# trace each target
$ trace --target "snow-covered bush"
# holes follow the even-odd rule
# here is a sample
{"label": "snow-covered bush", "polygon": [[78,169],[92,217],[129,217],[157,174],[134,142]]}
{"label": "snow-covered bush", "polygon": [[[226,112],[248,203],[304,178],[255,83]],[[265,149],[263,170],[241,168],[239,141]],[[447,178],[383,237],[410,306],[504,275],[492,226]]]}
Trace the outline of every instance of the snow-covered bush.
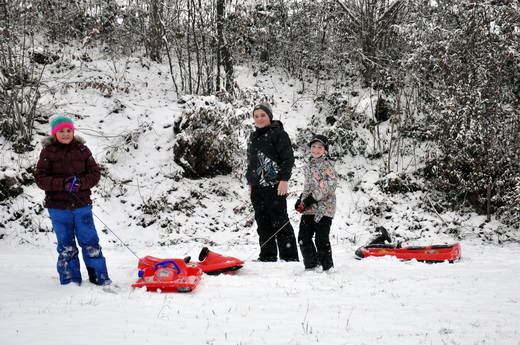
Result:
{"label": "snow-covered bush", "polygon": [[366,118],[361,114],[357,113],[347,97],[339,91],[328,95],[319,95],[315,100],[320,113],[313,116],[308,126],[298,130],[296,141],[300,146],[305,146],[310,137],[315,134],[322,134],[327,136],[331,144],[331,154],[336,157],[341,157],[348,154],[353,155],[357,155],[365,153],[367,144],[358,131],[359,126],[365,122]]}
{"label": "snow-covered bush", "polygon": [[15,228],[20,228],[28,232],[45,232],[49,231],[49,227],[44,223],[39,215],[43,210],[43,203],[40,204],[35,198],[27,197],[34,184],[34,170],[35,164],[34,159],[37,154],[33,151],[20,153],[15,144],[0,135],[0,146],[2,150],[0,157],[0,239],[13,232]]}
{"label": "snow-covered bush", "polygon": [[248,106],[244,106],[244,100],[249,97],[245,92],[237,102],[229,103],[230,99],[223,101],[227,96],[223,94],[219,98],[215,96],[207,97],[186,97],[182,100],[186,102],[182,114],[176,119],[174,127],[175,139],[174,148],[174,161],[184,169],[184,176],[191,178],[197,178],[214,176],[220,174],[228,174],[233,172],[239,175],[244,169],[245,149],[244,145],[245,139],[252,128],[250,122],[245,121],[251,116],[252,101]]}
{"label": "snow-covered bush", "polygon": [[504,195],[501,201],[503,205],[505,205],[508,207],[500,207],[497,212],[498,217],[506,224],[518,229],[520,228],[520,177],[516,177],[513,183],[505,190]]}
{"label": "snow-covered bush", "polygon": [[378,180],[376,184],[380,186],[381,190],[387,193],[393,194],[396,193],[405,193],[417,191],[423,189],[419,181],[414,180],[413,176],[407,175],[403,173],[399,174],[391,173]]}
{"label": "snow-covered bush", "polygon": [[138,149],[138,142],[139,138],[142,134],[152,130],[152,123],[148,122],[144,122],[137,129],[130,131],[124,132],[119,135],[114,143],[109,147],[106,150],[105,156],[108,163],[113,164],[117,163],[120,155],[124,154],[124,152],[128,152],[132,149]]}
{"label": "snow-covered bush", "polygon": [[450,199],[459,204],[470,204],[477,212],[487,215],[489,221],[490,215],[498,211],[505,217],[509,214],[508,210],[515,207],[514,198],[508,197],[520,173],[520,123],[518,119],[518,74],[514,71],[520,63],[518,37],[511,19],[519,10],[518,5],[505,6],[486,1],[482,2],[462,3],[437,9],[436,15],[428,17],[428,25],[418,22],[417,26],[425,29],[409,31],[410,41],[419,43],[406,64],[416,82],[423,107],[422,111],[430,117],[431,138],[438,144],[439,152],[432,152],[430,162],[436,169],[433,180],[435,187],[445,192]]}
{"label": "snow-covered bush", "polygon": [[13,176],[14,171],[10,174],[0,170],[0,202],[11,197],[15,197],[23,192],[23,189],[19,180],[16,176]]}

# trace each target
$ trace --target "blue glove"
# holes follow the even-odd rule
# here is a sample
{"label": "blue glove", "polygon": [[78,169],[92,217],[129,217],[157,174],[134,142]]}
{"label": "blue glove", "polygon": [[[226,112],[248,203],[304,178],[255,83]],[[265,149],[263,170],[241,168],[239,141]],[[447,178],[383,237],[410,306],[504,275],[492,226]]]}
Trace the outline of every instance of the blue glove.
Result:
{"label": "blue glove", "polygon": [[64,189],[70,193],[75,193],[79,191],[81,186],[81,182],[80,179],[79,179],[74,176],[70,176],[64,180]]}

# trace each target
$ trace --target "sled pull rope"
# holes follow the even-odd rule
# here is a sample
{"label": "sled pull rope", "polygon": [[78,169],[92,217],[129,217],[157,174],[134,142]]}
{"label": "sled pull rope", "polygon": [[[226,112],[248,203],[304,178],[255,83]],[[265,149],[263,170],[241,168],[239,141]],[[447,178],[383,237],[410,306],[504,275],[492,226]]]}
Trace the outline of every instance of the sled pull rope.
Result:
{"label": "sled pull rope", "polygon": [[[290,223],[290,220],[289,220],[279,228],[271,237],[260,246],[260,249],[266,244],[282,230],[286,225]],[[246,260],[244,260],[245,262],[250,260],[249,259],[258,251],[254,251]]]}
{"label": "sled pull rope", "polygon": [[[92,214],[109,230],[132,254],[140,261],[142,261],[141,260],[137,254],[112,230],[107,224],[92,211]],[[84,205],[87,206],[82,200],[78,198],[76,194],[72,192],[70,192],[74,197]]]}

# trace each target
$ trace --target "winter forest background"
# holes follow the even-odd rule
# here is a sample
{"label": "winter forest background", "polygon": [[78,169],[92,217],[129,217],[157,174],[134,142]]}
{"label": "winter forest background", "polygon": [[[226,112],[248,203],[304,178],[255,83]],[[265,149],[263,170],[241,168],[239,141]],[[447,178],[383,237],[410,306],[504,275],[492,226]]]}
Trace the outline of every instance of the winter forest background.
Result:
{"label": "winter forest background", "polygon": [[[492,231],[482,231],[478,227],[463,231],[455,224],[444,224],[443,230],[458,238],[470,235],[492,242],[518,242],[520,218],[520,7],[517,1],[403,0],[277,0],[273,1],[117,0],[0,0],[0,198],[1,219],[0,238],[52,232],[41,199],[28,198],[24,192],[34,184],[32,172],[37,158],[39,140],[48,130],[48,117],[63,109],[62,95],[89,92],[106,104],[106,116],[124,116],[128,106],[124,98],[150,86],[144,76],[140,84],[127,78],[126,70],[137,69],[145,76],[157,70],[154,66],[167,66],[160,75],[174,93],[182,113],[166,126],[173,136],[167,147],[155,147],[169,152],[173,165],[159,177],[164,181],[195,183],[224,175],[243,180],[245,139],[251,130],[251,106],[260,101],[278,102],[273,96],[263,93],[261,87],[243,87],[236,79],[244,65],[257,76],[278,75],[288,79],[297,90],[290,105],[297,109],[299,99],[311,99],[316,109],[308,126],[303,128],[292,139],[296,147],[304,147],[311,133],[319,132],[329,136],[337,162],[360,157],[380,164],[378,187],[385,196],[359,211],[376,219],[391,208],[390,196],[421,191],[420,208],[432,214],[475,212],[497,222]],[[96,191],[98,198],[124,197],[127,189],[122,156],[139,148],[139,140],[163,114],[144,115],[138,125],[111,138],[102,157],[96,157],[104,173],[104,185]],[[170,191],[142,193],[139,202],[132,205],[131,227],[156,227],[171,233],[176,225],[168,214],[193,212],[200,190],[173,203],[167,198]],[[361,192],[363,187],[352,170],[340,176]],[[253,222],[245,203],[234,210],[248,219],[239,226],[249,228]],[[68,115],[84,126],[88,114],[69,110]],[[205,192],[225,196],[226,190],[205,188]],[[109,67],[101,71],[93,67],[102,59]],[[217,225],[212,231],[225,231]]]}

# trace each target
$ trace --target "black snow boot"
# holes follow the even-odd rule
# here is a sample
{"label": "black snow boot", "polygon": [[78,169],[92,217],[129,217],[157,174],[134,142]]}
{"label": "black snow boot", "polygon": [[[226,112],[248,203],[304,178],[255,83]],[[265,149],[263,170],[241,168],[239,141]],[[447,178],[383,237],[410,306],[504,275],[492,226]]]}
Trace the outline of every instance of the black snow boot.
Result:
{"label": "black snow boot", "polygon": [[87,267],[88,274],[89,278],[89,281],[94,284],[99,285],[99,281],[98,283],[96,272],[95,269],[91,267]]}

